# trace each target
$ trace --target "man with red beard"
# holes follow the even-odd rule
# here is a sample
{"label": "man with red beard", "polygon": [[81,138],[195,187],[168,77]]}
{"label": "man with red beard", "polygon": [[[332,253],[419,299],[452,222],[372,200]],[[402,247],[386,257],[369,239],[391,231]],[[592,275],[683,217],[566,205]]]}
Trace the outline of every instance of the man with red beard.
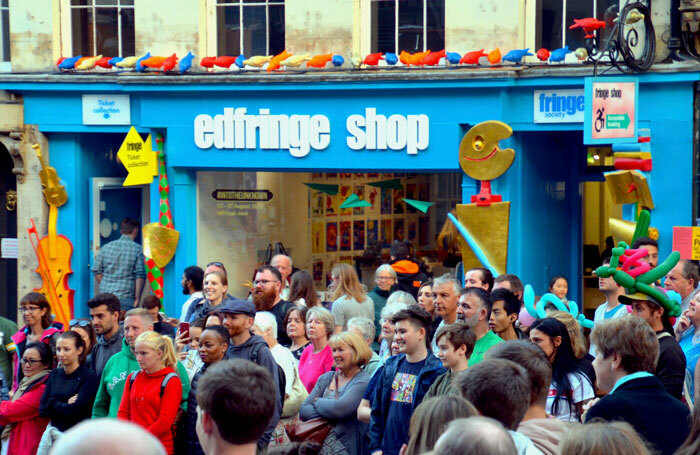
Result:
{"label": "man with red beard", "polygon": [[282,288],[282,276],[278,269],[270,265],[264,265],[257,270],[255,278],[253,291],[252,295],[254,304],[257,311],[267,311],[271,313],[275,316],[278,325],[277,336],[277,342],[284,346],[289,346],[292,340],[287,336],[284,323],[284,318],[289,308],[293,307],[292,303],[282,299],[280,295]]}

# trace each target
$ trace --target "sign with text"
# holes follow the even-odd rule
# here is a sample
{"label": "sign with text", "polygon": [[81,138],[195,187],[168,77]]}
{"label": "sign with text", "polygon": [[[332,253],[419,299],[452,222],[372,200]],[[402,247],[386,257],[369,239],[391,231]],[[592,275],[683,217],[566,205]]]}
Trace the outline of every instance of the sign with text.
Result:
{"label": "sign with text", "polygon": [[130,114],[130,100],[129,95],[82,95],[82,103],[83,125],[128,125],[131,123]]}
{"label": "sign with text", "polygon": [[158,174],[156,154],[152,149],[151,135],[144,141],[134,127],[132,126],[129,131],[118,151],[117,156],[129,173],[123,183],[123,186],[129,186],[149,184],[153,181],[153,177]]}
{"label": "sign with text", "polygon": [[680,252],[681,259],[700,260],[700,227],[683,227],[673,226],[673,235],[672,250]]}
{"label": "sign with text", "polygon": [[584,144],[603,144],[636,141],[637,137],[637,117],[638,83],[635,78],[585,78],[585,91]]}
{"label": "sign with text", "polygon": [[584,122],[585,100],[584,89],[561,89],[559,90],[535,90],[533,104],[534,110],[534,114],[533,118],[535,123],[580,123]]}

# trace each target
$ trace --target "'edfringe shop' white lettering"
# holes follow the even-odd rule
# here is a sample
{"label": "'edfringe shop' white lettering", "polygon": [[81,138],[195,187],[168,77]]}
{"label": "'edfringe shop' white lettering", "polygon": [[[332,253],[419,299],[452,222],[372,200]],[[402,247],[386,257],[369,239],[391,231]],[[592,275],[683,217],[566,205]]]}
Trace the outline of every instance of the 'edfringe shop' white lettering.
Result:
{"label": "'edfringe shop' white lettering", "polygon": [[207,149],[213,147],[220,149],[256,149],[259,135],[259,147],[264,150],[273,150],[286,149],[295,157],[305,157],[311,149],[320,150],[327,148],[330,143],[330,123],[327,117],[319,114],[311,116],[307,115],[271,115],[269,109],[259,109],[259,115],[246,115],[247,108],[224,108],[224,113],[212,117],[206,114],[200,114],[194,118],[194,137],[196,146],[201,149]]}
{"label": "'edfringe shop' white lettering", "polygon": [[395,150],[401,150],[405,148],[408,154],[417,154],[418,150],[425,150],[429,144],[429,121],[428,116],[424,114],[403,116],[398,114],[391,115],[387,117],[381,114],[377,115],[375,108],[365,108],[365,115],[350,115],[346,121],[346,127],[349,134],[347,138],[347,146],[353,150],[384,150],[388,149]]}

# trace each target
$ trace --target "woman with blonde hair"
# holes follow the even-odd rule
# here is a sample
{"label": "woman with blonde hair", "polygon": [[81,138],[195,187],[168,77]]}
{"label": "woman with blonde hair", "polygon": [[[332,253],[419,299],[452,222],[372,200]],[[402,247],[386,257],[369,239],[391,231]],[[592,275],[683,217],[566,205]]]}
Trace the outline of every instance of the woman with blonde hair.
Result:
{"label": "woman with blonde hair", "polygon": [[433,451],[434,446],[438,439],[444,432],[451,421],[461,418],[466,418],[480,415],[475,407],[468,401],[460,396],[450,395],[444,395],[437,397],[429,398],[423,401],[415,410],[410,420],[409,435],[409,441],[404,455],[419,455]]}
{"label": "woman with blonde hair", "polygon": [[325,440],[321,449],[321,454],[348,455],[358,455],[362,453],[363,444],[368,425],[357,420],[356,411],[370,378],[361,368],[371,357],[371,350],[363,338],[355,332],[342,332],[331,337],[329,344],[332,349],[335,371],[326,373],[321,376],[300,409],[300,419],[304,421],[321,417],[331,422],[332,428]]}
{"label": "woman with blonde hair", "polygon": [[335,319],[335,333],[339,333],[343,331],[347,330],[347,321],[354,317],[365,317],[374,321],[374,302],[367,295],[363,286],[359,281],[357,274],[353,267],[345,263],[338,263],[332,270],[331,274],[333,282],[333,302],[331,311]]}
{"label": "woman with blonde hair", "polygon": [[560,448],[562,455],[593,455],[597,454],[616,455],[651,455],[651,451],[644,441],[628,423],[619,421],[608,422],[603,420],[589,424],[573,426],[565,435],[561,441]]}
{"label": "woman with blonde hair", "polygon": [[172,430],[182,398],[182,382],[175,370],[177,362],[176,353],[171,339],[152,331],[147,331],[138,336],[135,341],[134,353],[141,370],[131,374],[126,378],[122,399],[118,413],[118,419],[131,421],[145,428],[160,440],[169,455],[174,453],[174,443]]}

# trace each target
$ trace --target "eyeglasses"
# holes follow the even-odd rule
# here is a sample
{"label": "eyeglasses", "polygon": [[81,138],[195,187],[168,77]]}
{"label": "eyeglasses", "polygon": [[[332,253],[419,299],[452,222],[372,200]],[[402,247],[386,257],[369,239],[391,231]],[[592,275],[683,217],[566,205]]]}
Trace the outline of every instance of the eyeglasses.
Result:
{"label": "eyeglasses", "polygon": [[217,261],[215,262],[211,262],[206,265],[206,267],[214,266],[219,267],[224,267],[223,263]]}
{"label": "eyeglasses", "polygon": [[389,281],[394,279],[393,277],[389,276],[390,277],[379,276],[377,278],[376,276],[376,281]]}
{"label": "eyeglasses", "polygon": [[42,309],[40,307],[34,306],[28,306],[24,307],[24,306],[19,309],[21,313],[32,312]]}
{"label": "eyeglasses", "polygon": [[253,282],[254,287],[255,286],[259,286],[257,285],[263,286],[267,285],[269,283],[273,283],[280,282],[277,280],[257,280]]}
{"label": "eyeglasses", "polygon": [[31,359],[27,358],[23,358],[20,360],[22,364],[28,365],[32,365],[43,362],[41,360]]}
{"label": "eyeglasses", "polygon": [[70,320],[69,325],[71,327],[76,326],[83,327],[87,327],[92,323],[88,320],[84,319],[74,319]]}

